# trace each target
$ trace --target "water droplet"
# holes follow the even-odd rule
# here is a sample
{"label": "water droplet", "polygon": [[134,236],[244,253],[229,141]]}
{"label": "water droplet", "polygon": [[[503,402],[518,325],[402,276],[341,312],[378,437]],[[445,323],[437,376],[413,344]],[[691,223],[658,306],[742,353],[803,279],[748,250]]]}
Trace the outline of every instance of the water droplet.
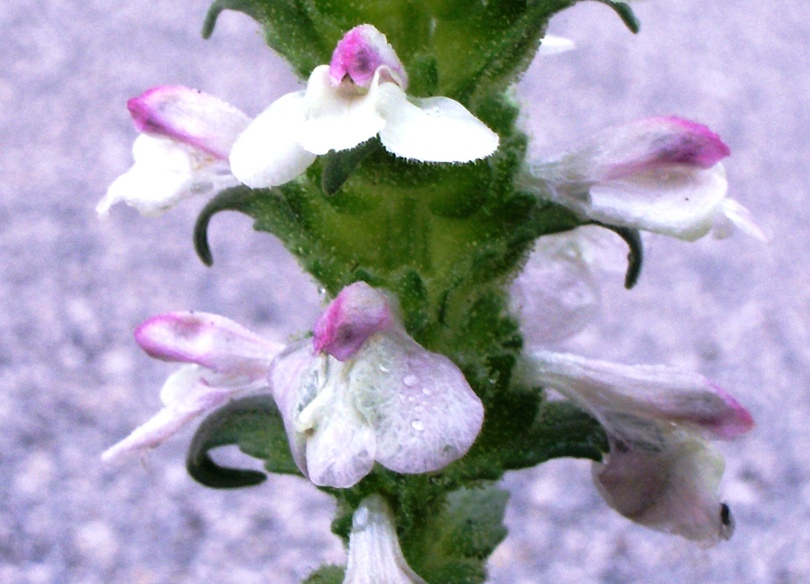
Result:
{"label": "water droplet", "polygon": [[380,371],[384,373],[388,373],[391,371],[383,365],[381,364],[378,365]]}
{"label": "water droplet", "polygon": [[417,376],[413,375],[408,375],[403,379],[403,383],[408,387],[412,387],[419,383],[419,380]]}
{"label": "water droplet", "polygon": [[425,396],[429,396],[432,395],[432,391],[431,390],[427,388],[423,388],[422,391],[422,392]]}
{"label": "water droplet", "polygon": [[424,423],[420,420],[415,420],[411,422],[412,427],[417,431],[422,431],[424,428]]}

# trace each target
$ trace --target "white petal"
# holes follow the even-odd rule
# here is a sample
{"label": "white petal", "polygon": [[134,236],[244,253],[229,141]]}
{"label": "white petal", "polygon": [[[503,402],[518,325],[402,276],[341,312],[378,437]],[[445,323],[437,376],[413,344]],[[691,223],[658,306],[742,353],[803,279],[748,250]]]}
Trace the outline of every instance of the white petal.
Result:
{"label": "white petal", "polygon": [[660,432],[663,437],[659,448],[653,449],[624,444],[620,446],[613,444],[606,464],[595,463],[593,467],[594,482],[602,495],[611,507],[629,519],[651,528],[676,534],[709,545],[731,536],[733,525],[728,508],[720,504],[719,486],[724,468],[723,457],[707,443],[689,434],[670,427],[660,426]]}
{"label": "white petal", "polygon": [[588,203],[580,205],[578,209],[588,217],[608,224],[640,229],[672,236],[691,241],[699,239],[712,229],[717,212],[727,192],[727,182],[724,167],[719,163],[708,169],[699,168],[683,165],[673,165],[655,168],[620,180],[614,180],[596,184],[590,188],[590,199]]}
{"label": "white petal", "polygon": [[380,138],[385,148],[393,154],[405,158],[426,162],[463,163],[484,158],[495,152],[499,143],[499,137],[458,102],[445,97],[434,97],[409,101],[399,87],[392,83],[380,85],[380,111],[385,118],[386,125],[380,132]]}
{"label": "white petal", "polygon": [[294,92],[281,97],[272,104],[253,121],[234,143],[230,156],[231,170],[236,178],[251,188],[265,188],[281,185],[290,181],[302,174],[315,159],[314,155],[304,150],[299,141],[305,117],[306,103],[304,92]]}
{"label": "white petal", "polygon": [[[346,83],[335,87],[330,83],[329,66],[319,66],[311,74],[306,90],[307,118],[301,129],[300,136],[300,143],[305,150],[317,155],[322,155],[332,150],[338,151],[352,148],[376,135],[386,123],[377,110],[378,91],[380,87],[380,71],[377,70],[367,92],[350,83]],[[382,83],[383,86],[397,86],[393,83]]]}
{"label": "white petal", "polygon": [[353,406],[343,373],[344,364],[326,355],[313,355],[311,341],[306,340],[292,346],[278,357],[271,368],[270,379],[274,398],[282,415],[294,459],[302,473],[316,485],[343,488],[351,487],[369,473],[374,463],[375,442],[372,428]]}
{"label": "white petal", "polygon": [[584,328],[598,311],[600,304],[599,289],[593,277],[587,256],[589,252],[582,248],[588,241],[579,235],[585,234],[585,227],[561,234],[543,237],[537,240],[535,247],[523,269],[510,287],[510,308],[518,317],[525,340],[530,345],[540,346],[569,338]]}
{"label": "white petal", "polygon": [[122,201],[138,210],[145,215],[156,215],[174,206],[183,199],[193,195],[210,193],[215,190],[238,184],[230,174],[226,164],[171,139],[141,134],[133,143],[134,164],[127,172],[116,179],[109,188],[106,195],[95,208],[100,215],[105,215],[113,204]]}
{"label": "white petal", "polygon": [[318,486],[329,486],[337,488],[349,488],[356,484],[371,471],[375,456],[375,437],[373,429],[354,407],[352,401],[345,388],[333,378],[328,386],[301,414],[298,421],[306,421],[306,428],[303,433],[307,436],[306,451],[307,470],[309,479]]}
{"label": "white petal", "polygon": [[284,423],[293,458],[303,474],[307,477],[306,450],[306,436],[296,430],[295,422],[298,415],[315,397],[319,389],[319,380],[317,370],[318,363],[309,340],[304,340],[289,346],[273,360],[268,377],[272,393]]}
{"label": "white petal", "polygon": [[353,359],[349,375],[349,389],[357,407],[374,429],[377,441],[376,460],[389,469],[403,473],[420,473],[438,470],[464,455],[476,439],[483,421],[483,406],[458,368],[445,356],[428,352],[403,332],[388,331],[373,335]]}
{"label": "white petal", "polygon": [[219,387],[210,385],[202,376],[205,370],[195,365],[187,365],[182,367],[167,379],[161,391],[161,400],[165,405],[159,412],[144,424],[135,429],[128,437],[111,447],[102,454],[102,460],[109,461],[133,452],[143,452],[159,445],[203,413],[216,409],[244,387]]}
{"label": "white petal", "polygon": [[399,544],[393,515],[382,497],[378,495],[371,495],[364,499],[354,513],[349,543],[348,562],[344,584],[427,584],[408,565],[404,557]]}
{"label": "white petal", "polygon": [[734,228],[738,228],[745,233],[763,242],[767,242],[771,239],[755,222],[750,211],[741,204],[735,200],[726,198],[722,202],[721,207],[715,218],[715,222],[713,228],[712,233],[715,238],[720,239],[727,237],[733,232]]}
{"label": "white petal", "polygon": [[566,52],[574,49],[576,44],[570,39],[554,35],[547,34],[542,40],[540,47],[537,54],[542,56],[546,56]]}

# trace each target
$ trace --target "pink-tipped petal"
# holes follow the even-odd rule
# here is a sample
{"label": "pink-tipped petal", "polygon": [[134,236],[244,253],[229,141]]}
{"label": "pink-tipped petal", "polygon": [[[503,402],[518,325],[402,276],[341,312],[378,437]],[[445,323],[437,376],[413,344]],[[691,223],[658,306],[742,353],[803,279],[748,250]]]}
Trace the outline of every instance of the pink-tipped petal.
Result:
{"label": "pink-tipped petal", "polygon": [[699,374],[672,367],[659,365],[630,366],[583,358],[576,355],[539,351],[532,356],[534,382],[554,388],[590,411],[607,426],[612,425],[607,415],[618,413],[644,419],[660,420],[687,426],[704,435],[720,439],[731,439],[752,429],[755,423],[749,412],[726,392]]}
{"label": "pink-tipped petal", "polygon": [[272,359],[281,349],[281,345],[267,341],[231,320],[218,315],[200,312],[175,312],[152,317],[140,325],[135,332],[135,339],[145,352],[155,358],[172,362],[194,363],[216,372],[260,378],[264,376]]}
{"label": "pink-tipped petal", "polygon": [[370,85],[375,73],[382,67],[387,68],[391,80],[398,84],[401,88],[405,89],[407,85],[407,75],[393,48],[387,41],[385,36],[372,25],[364,24],[355,27],[346,33],[334,50],[330,65],[330,80],[333,85],[339,85],[347,75],[355,85],[366,88]]}
{"label": "pink-tipped petal", "polygon": [[353,356],[371,335],[394,326],[395,319],[386,294],[373,288],[364,282],[357,282],[344,288],[330,304],[316,322],[314,329],[313,346],[316,352],[328,353],[342,362]]}
{"label": "pink-tipped petal", "polygon": [[249,125],[250,119],[238,109],[219,99],[200,91],[181,86],[161,86],[149,90],[143,94],[128,101],[127,106],[139,131],[143,133],[167,137],[205,152],[219,160],[227,160],[231,148],[238,135]]}
{"label": "pink-tipped petal", "polygon": [[594,415],[604,427],[610,443],[610,452],[605,463],[594,465],[594,478],[597,486],[609,505],[632,520],[652,528],[673,533],[709,545],[731,536],[733,525],[728,507],[720,502],[719,485],[724,466],[722,457],[699,436],[723,439],[733,438],[751,429],[754,423],[751,415],[726,392],[699,375],[664,366],[627,366],[591,360],[572,355],[537,351],[531,358],[533,383],[553,387]]}
{"label": "pink-tipped petal", "polygon": [[730,149],[717,134],[701,124],[675,117],[660,117],[643,119],[603,131],[595,136],[588,147],[596,163],[593,180],[615,180],[664,166],[679,165],[696,168],[708,169],[730,155]]}

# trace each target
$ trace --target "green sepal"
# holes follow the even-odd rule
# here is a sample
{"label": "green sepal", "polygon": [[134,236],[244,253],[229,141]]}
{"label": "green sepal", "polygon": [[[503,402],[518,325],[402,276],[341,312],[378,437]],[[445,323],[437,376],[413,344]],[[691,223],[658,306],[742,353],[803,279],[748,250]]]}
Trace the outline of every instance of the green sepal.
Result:
{"label": "green sepal", "polygon": [[595,0],[612,8],[622,20],[630,31],[635,34],[639,32],[640,28],[640,22],[629,5],[624,2],[613,0]]}
{"label": "green sepal", "polygon": [[323,193],[328,196],[336,194],[362,161],[362,160],[383,146],[376,137],[348,150],[331,151],[321,157],[322,168],[321,185]]}
{"label": "green sepal", "polygon": [[628,246],[628,257],[627,255],[628,266],[625,275],[624,285],[627,290],[632,289],[637,282],[641,272],[643,259],[643,243],[639,231],[631,228],[606,224],[598,222],[593,223],[610,230],[614,232],[622,238]]}
{"label": "green sepal", "polygon": [[464,459],[447,467],[443,472],[447,480],[462,483],[472,480],[497,480],[507,471],[533,467],[555,458],[571,457],[601,461],[608,448],[607,438],[601,425],[591,416],[567,402],[543,401],[536,390],[520,391],[516,389],[498,396],[487,409],[484,426],[478,439]]}
{"label": "green sepal", "polygon": [[217,465],[210,457],[209,452],[216,448],[228,445],[236,445],[245,454],[264,461],[264,468],[271,473],[301,475],[290,453],[282,418],[271,396],[267,395],[257,395],[233,401],[206,418],[196,432],[187,452],[186,466],[189,473],[195,480],[208,487],[226,489],[258,485],[266,479],[266,475],[259,471],[229,468]]}
{"label": "green sepal", "polygon": [[210,267],[213,263],[213,259],[208,240],[208,227],[213,216],[222,211],[238,211],[247,214],[251,204],[258,192],[247,187],[239,186],[222,191],[209,201],[200,212],[194,226],[193,235],[194,248],[199,258],[205,265]]}
{"label": "green sepal", "polygon": [[301,584],[342,584],[345,577],[345,568],[334,565],[324,565],[319,568],[308,576]]}
{"label": "green sepal", "polygon": [[471,488],[463,488],[448,494],[443,509],[429,518],[423,532],[429,535],[406,550],[409,556],[421,559],[418,563],[411,565],[427,582],[439,584],[480,584],[486,580],[486,559],[508,534],[503,520],[509,493],[493,484],[484,484]]}

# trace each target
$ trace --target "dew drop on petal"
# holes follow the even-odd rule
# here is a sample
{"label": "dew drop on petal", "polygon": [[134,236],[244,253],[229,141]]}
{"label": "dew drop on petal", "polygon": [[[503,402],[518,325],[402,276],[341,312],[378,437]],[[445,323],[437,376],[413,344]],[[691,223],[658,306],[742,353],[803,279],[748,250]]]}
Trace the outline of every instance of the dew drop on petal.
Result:
{"label": "dew drop on petal", "polygon": [[418,384],[419,380],[417,376],[413,375],[408,375],[403,379],[403,383],[408,387],[412,387]]}
{"label": "dew drop on petal", "polygon": [[411,422],[411,426],[417,431],[422,431],[424,428],[424,423],[420,420],[415,420]]}
{"label": "dew drop on petal", "polygon": [[429,396],[433,393],[432,392],[429,388],[424,388],[423,387],[422,392],[425,396]]}
{"label": "dew drop on petal", "polygon": [[378,365],[380,371],[384,373],[388,373],[391,371],[383,365],[381,364]]}

